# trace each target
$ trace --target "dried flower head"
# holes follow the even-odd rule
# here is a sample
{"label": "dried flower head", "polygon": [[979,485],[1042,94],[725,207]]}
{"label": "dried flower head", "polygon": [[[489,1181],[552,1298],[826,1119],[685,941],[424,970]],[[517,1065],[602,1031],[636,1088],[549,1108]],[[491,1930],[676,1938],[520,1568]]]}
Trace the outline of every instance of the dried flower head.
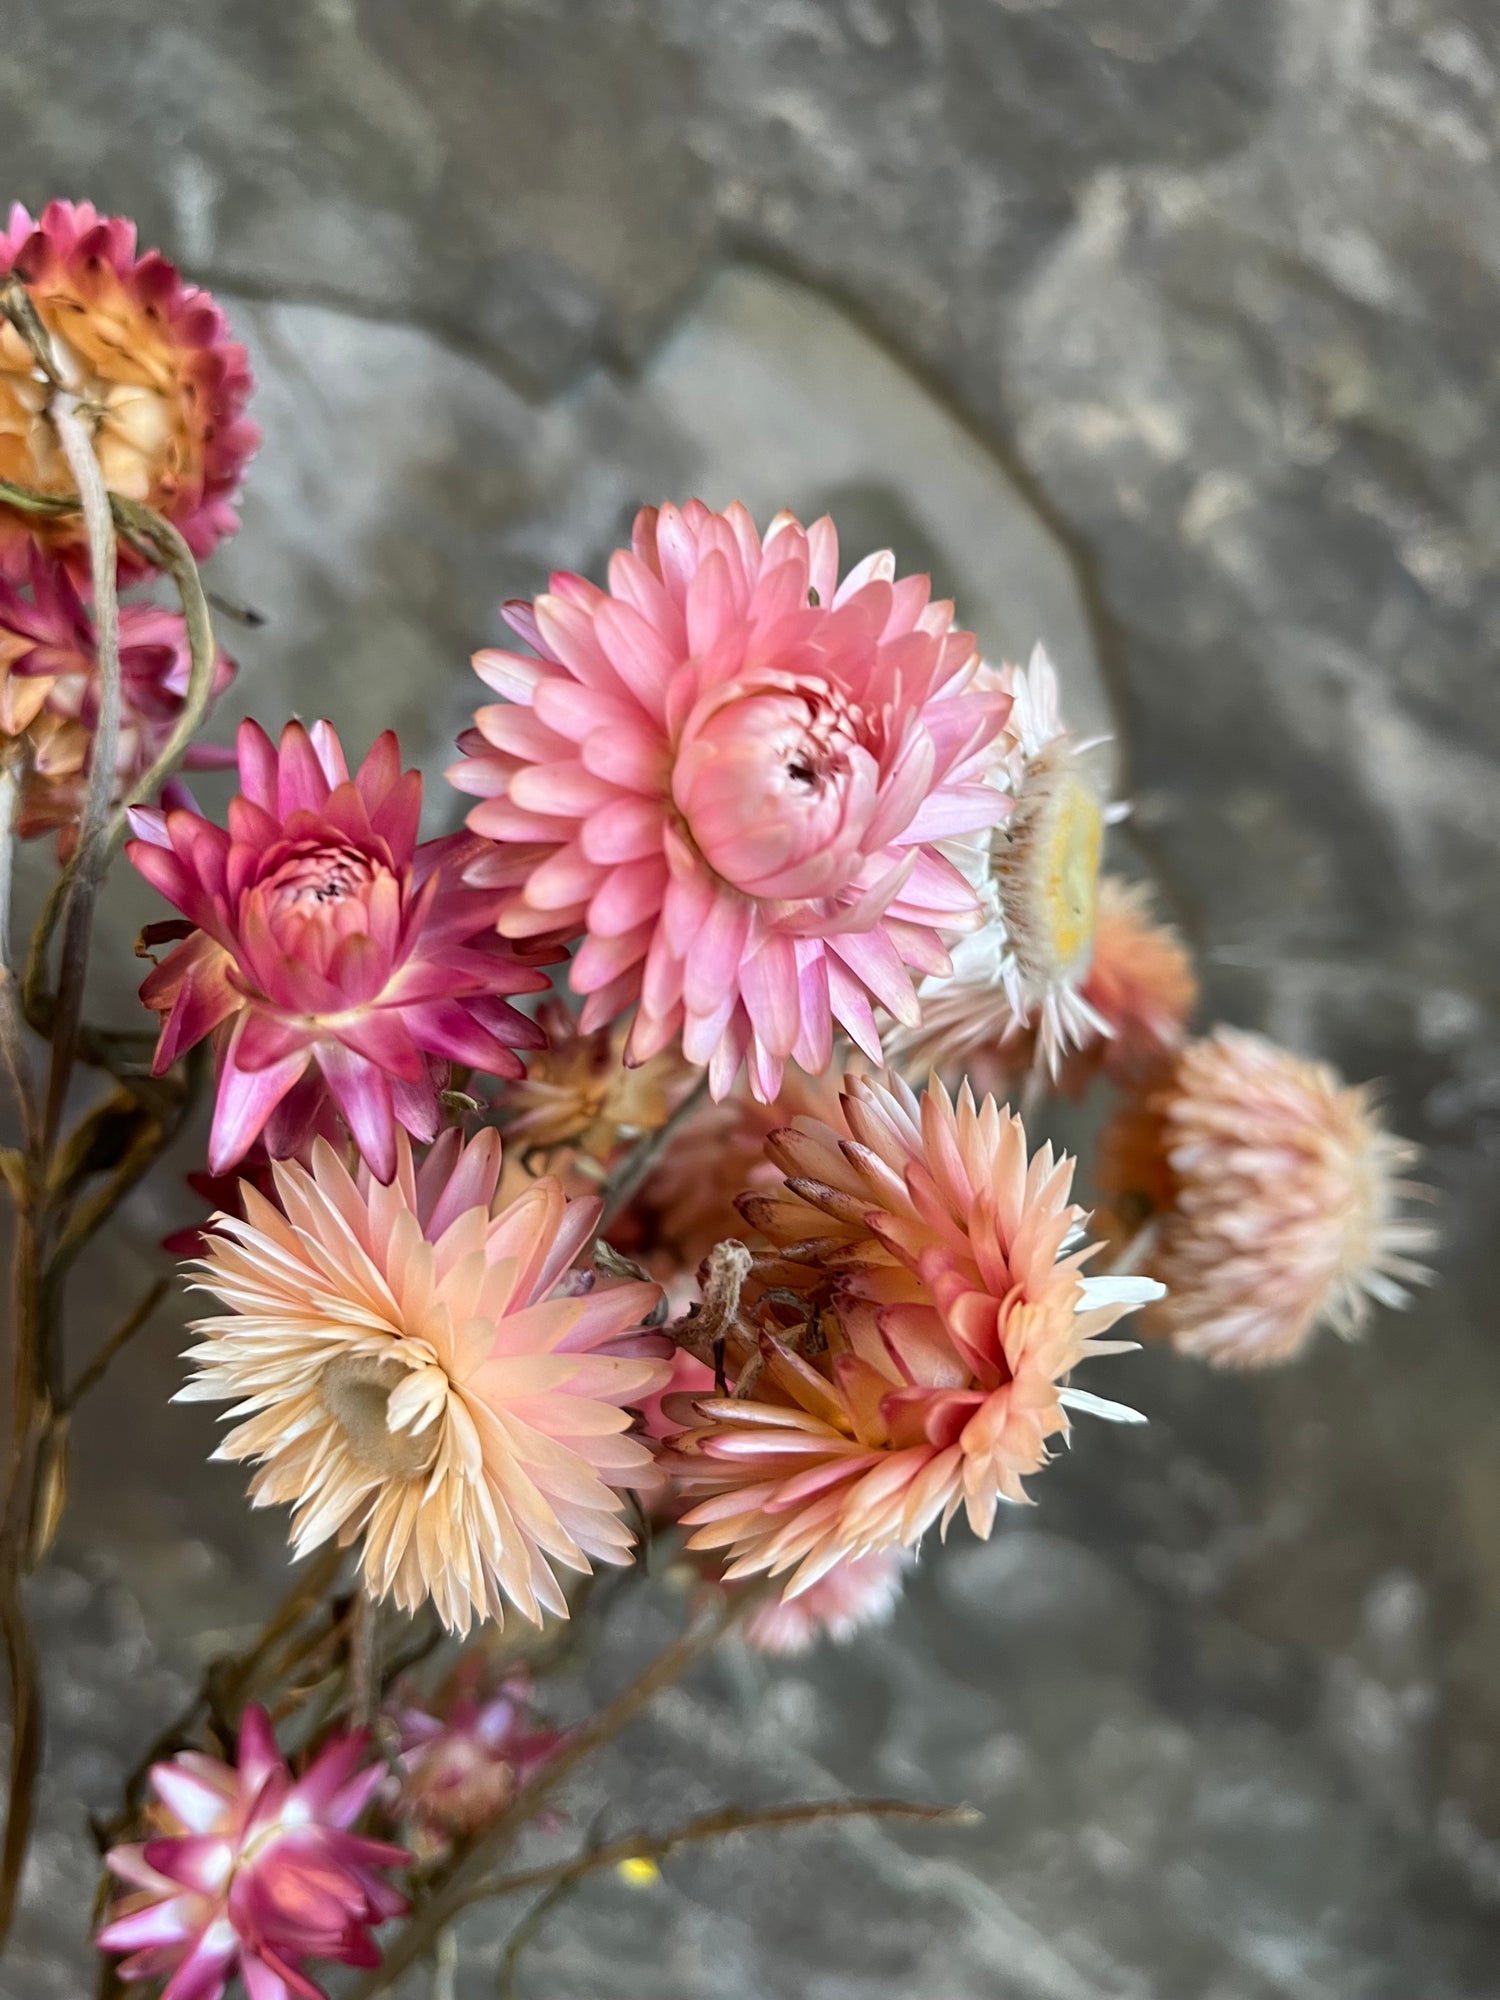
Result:
{"label": "dried flower head", "polygon": [[152,1768],[152,1835],[142,1843],[115,1847],[106,1857],[109,1870],[128,1886],[97,1937],[101,1951],[128,1954],[117,1972],[126,1981],[167,1979],[163,2000],[219,2000],[237,1973],[253,2000],[323,1999],[303,1968],[310,1958],[368,1967],[380,1963],[371,1929],[408,1907],[380,1872],[408,1865],[405,1850],[349,1832],[385,1776],[384,1765],[370,1762],[367,1734],[344,1735],[328,1742],[300,1779],[293,1779],[263,1710],[251,1706],[242,1719],[236,1765],[188,1751]]}
{"label": "dried flower head", "polygon": [[209,1151],[210,1172],[224,1173],[263,1131],[269,1151],[282,1157],[303,1145],[328,1090],[367,1161],[382,1180],[394,1172],[396,1126],[429,1141],[439,1126],[438,1090],[450,1059],[505,1078],[523,1073],[515,1049],[539,1046],[542,1030],[505,1002],[509,996],[542,990],[547,980],[493,933],[497,894],[465,887],[461,877],[477,843],[463,836],[417,844],[421,775],[402,771],[396,737],[382,735],[351,780],[339,742],[328,723],[287,725],[277,749],[256,723],[245,722],[237,734],[241,795],[230,804],[227,833],[186,805],[132,813],[137,838],[126,849],[137,870],[182,912],[192,930],[143,983],[141,999],[165,1017],[156,1055],[158,1075],[206,1034],[217,1032],[218,1093]]}
{"label": "dried flower head", "polygon": [[426,1702],[402,1691],[387,1710],[398,1731],[400,1782],[392,1811],[420,1859],[436,1858],[456,1840],[476,1835],[508,1805],[518,1790],[557,1753],[564,1733],[538,1725],[531,1709],[531,1686],[524,1673],[512,1673],[497,1681],[486,1659],[470,1656],[461,1660],[441,1689]]}
{"label": "dried flower head", "polygon": [[1024,1501],[1023,1480],[1047,1463],[1050,1438],[1067,1433],[1069,1407],[1122,1418],[1134,1414],[1070,1385],[1074,1366],[1119,1346],[1097,1338],[1126,1311],[1161,1294],[1152,1280],[1083,1277],[1090,1248],[1077,1246],[1083,1215],[1068,1199],[1073,1167],[1045,1147],[1028,1163],[1021,1121],[963,1091],[955,1104],[935,1079],[920,1103],[898,1078],[849,1078],[837,1127],[802,1118],[772,1138],[768,1151],[786,1177],[783,1191],[744,1197],[743,1216],[774,1248],[757,1263],[759,1298],[753,1323],[741,1304],[723,1348],[735,1393],[696,1400],[692,1420],[664,1461],[692,1504],[684,1515],[695,1547],[731,1550],[729,1577],[796,1570],[787,1594],[797,1596],[843,1558],[918,1540],[929,1525],[965,1509],[976,1533],[989,1534],[999,1500]]}
{"label": "dried flower head", "polygon": [[798,1596],[762,1602],[752,1613],[745,1625],[744,1638],[752,1648],[770,1655],[788,1657],[808,1652],[822,1638],[842,1645],[869,1628],[888,1622],[898,1604],[912,1559],[909,1550],[891,1546],[838,1561]]}
{"label": "dried flower head", "polygon": [[538,1007],[536,1017],[548,1044],[532,1058],[525,1078],[508,1088],[502,1107],[506,1140],[544,1154],[559,1146],[575,1147],[599,1163],[608,1162],[620,1144],[659,1130],[692,1087],[694,1073],[668,1051],[634,1069],[624,1067],[625,1026],[585,1033],[564,1001],[551,997]]}
{"label": "dried flower head", "polygon": [[[63,380],[79,398],[108,489],[149,505],[174,523],[200,559],[238,526],[234,503],[244,468],[259,443],[258,429],[243,413],[252,385],[245,349],[230,339],[225,317],[209,295],[188,284],[157,251],[137,255],[135,226],[123,218],[101,218],[91,204],[56,201],[36,221],[17,204],[0,236],[0,279],[17,274],[48,337]],[[0,318],[0,479],[50,494],[73,492],[75,483],[46,414],[51,391],[21,334]],[[0,505],[0,575],[23,576],[30,547],[37,542],[81,569],[87,564],[84,528],[76,515],[49,520]],[[129,574],[142,564],[123,544],[120,569]]]}
{"label": "dried flower head", "polygon": [[1042,1059],[1055,1076],[1066,1051],[1108,1031],[1083,991],[1095,945],[1099,865],[1108,810],[1087,753],[1093,745],[1077,742],[1061,722],[1055,669],[1039,645],[1026,668],[984,669],[980,679],[1012,697],[1009,722],[989,761],[989,780],[1006,796],[1009,812],[990,832],[944,846],[978,893],[986,922],[954,946],[951,977],[923,981],[921,1021],[892,1040],[893,1059],[909,1073],[930,1065],[957,1075],[975,1055],[994,1064],[1000,1044],[1031,1029]]}
{"label": "dried flower head", "polygon": [[553,1565],[588,1572],[591,1561],[626,1564],[632,1544],[620,1489],[652,1483],[652,1453],[632,1436],[626,1407],[663,1385],[670,1371],[651,1336],[632,1337],[659,1297],[655,1285],[633,1282],[555,1294],[598,1222],[598,1201],[568,1201],[555,1179],[537,1179],[509,1207],[497,1208],[500,1141],[489,1129],[467,1144],[450,1128],[416,1169],[405,1134],[398,1137],[396,1178],[384,1186],[364,1166],[354,1180],[324,1141],[314,1143],[311,1169],[279,1162],[273,1171],[280,1210],[247,1184],[244,1221],[222,1216],[194,1279],[231,1311],[196,1324],[195,1374],[179,1400],[233,1400],[237,1423],[217,1455],[260,1463],[250,1488],[254,1505],[291,1504],[293,1542],[299,1555],[334,1536],[346,1545],[363,1535],[363,1574],[370,1593],[411,1611],[429,1597],[450,1630],[501,1613],[502,1595],[531,1620],[568,1611]]}
{"label": "dried flower head", "polygon": [[[1056,1087],[1065,1095],[1080,1096],[1101,1074],[1127,1088],[1154,1072],[1182,1041],[1199,994],[1189,953],[1175,930],[1156,920],[1146,886],[1104,874],[1098,882],[1092,959],[1078,986],[1078,998],[1100,1026],[1079,1028],[1077,1041],[1055,1066]],[[933,1068],[948,1081],[967,1077],[973,1087],[999,1093],[1017,1086],[1033,1067],[1045,1022],[1044,1011],[1035,1008],[1023,1026],[1017,1026],[1002,992],[978,979],[955,977],[924,990],[922,1028],[900,1038],[901,1067],[909,1076]]]}
{"label": "dried flower head", "polygon": [[485,874],[510,889],[499,922],[510,936],[556,933],[584,939],[569,972],[589,1031],[637,1004],[626,1060],[642,1063],[680,1037],[688,1061],[708,1067],[713,1096],[724,1097],[743,1063],[756,1096],[774,1099],[788,1058],[813,1075],[828,1067],[836,1022],[876,1061],[881,1047],[871,1002],[912,1023],[918,1010],[908,969],[947,971],[941,936],[976,921],[975,896],[933,842],[989,827],[1005,808],[976,765],[1009,711],[1004,693],[975,691],[973,637],[954,628],[951,605],[931,602],[926,577],[896,578],[889,554],[870,556],[839,583],[836,533],[826,518],[809,529],[782,513],[762,538],[741,506],[717,515],[697,502],[640,513],[632,548],[611,558],[608,592],[563,573],[533,605],[508,605],[505,616],[536,654],[479,653],[475,668],[507,701],[480,711],[451,781],[481,799],[468,824],[497,844]]}
{"label": "dried flower head", "polygon": [[[27,840],[57,832],[60,859],[71,853],[84,800],[99,700],[96,639],[90,611],[64,567],[32,550],[29,600],[0,576],[0,733],[26,736],[27,757],[16,831]],[[119,611],[120,718],[114,796],[117,802],[138,784],[163,749],[180,718],[189,686],[191,659],[182,615],[147,604],[126,604]],[[229,749],[195,742],[185,755],[187,769],[219,769],[235,761]],[[217,701],[235,676],[235,666],[221,651],[216,659],[209,699]]]}
{"label": "dried flower head", "polygon": [[1169,1289],[1153,1320],[1181,1350],[1227,1366],[1257,1366],[1288,1359],[1323,1321],[1348,1336],[1364,1325],[1372,1302],[1395,1307],[1408,1302],[1408,1287],[1429,1277],[1418,1256],[1434,1241],[1430,1226],[1407,1213],[1406,1198],[1422,1192],[1403,1176],[1416,1150],[1379,1127],[1367,1088],[1346,1086],[1331,1067],[1298,1057],[1258,1035],[1223,1028],[1187,1046],[1146,1098],[1127,1106],[1101,1147],[1096,1176],[1116,1207],[1121,1232],[1147,1224],[1143,1262]]}

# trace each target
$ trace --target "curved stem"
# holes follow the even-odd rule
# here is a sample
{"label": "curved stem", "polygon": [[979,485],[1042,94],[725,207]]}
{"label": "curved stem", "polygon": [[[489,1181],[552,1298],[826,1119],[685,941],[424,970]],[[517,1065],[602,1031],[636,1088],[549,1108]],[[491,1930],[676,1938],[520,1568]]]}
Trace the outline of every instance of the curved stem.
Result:
{"label": "curved stem", "polygon": [[429,1953],[447,1925],[482,1893],[498,1859],[546,1801],[595,1751],[614,1738],[660,1693],[710,1650],[755,1598],[747,1591],[736,1605],[726,1601],[657,1656],[593,1721],[568,1738],[556,1756],[524,1786],[486,1831],[464,1850],[445,1877],[427,1892],[391,1945],[383,1964],[354,1985],[345,2000],[373,2000],[392,1986],[408,1968]]}
{"label": "curved stem", "polygon": [[99,697],[84,801],[78,831],[77,860],[67,894],[63,946],[42,1137],[44,1151],[55,1141],[71,1078],[81,1020],[95,900],[107,860],[106,828],[117,771],[121,703],[117,580],[117,549],[111,504],[89,431],[78,413],[78,399],[69,391],[57,391],[48,413],[77,486],[89,544]]}
{"label": "curved stem", "polygon": [[858,1818],[902,1819],[931,1824],[972,1825],[982,1817],[973,1807],[938,1805],[887,1799],[845,1799],[796,1803],[762,1809],[725,1808],[699,1816],[665,1833],[653,1834],[643,1828],[589,1850],[570,1861],[531,1869],[495,1879],[470,1898],[475,1902],[541,1888],[555,1890],[570,1886],[586,1875],[630,1861],[660,1861],[685,1846],[738,1833]]}

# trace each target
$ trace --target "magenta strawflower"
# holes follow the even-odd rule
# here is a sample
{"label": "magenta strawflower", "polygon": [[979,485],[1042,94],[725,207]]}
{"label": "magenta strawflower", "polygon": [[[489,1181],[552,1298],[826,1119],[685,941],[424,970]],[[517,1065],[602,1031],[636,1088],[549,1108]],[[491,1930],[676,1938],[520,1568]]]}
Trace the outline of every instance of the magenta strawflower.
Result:
{"label": "magenta strawflower", "polygon": [[896,580],[890,554],[871,555],[839,583],[837,537],[827,518],[807,529],[783,512],[761,538],[742,506],[716,515],[698,501],[640,512],[631,549],[611,557],[608,591],[561,572],[534,604],[509,604],[504,615],[538,657],[491,650],[476,656],[476,670],[507,702],[480,710],[451,781],[481,799],[468,824],[498,845],[476,879],[505,885],[500,927],[509,935],[583,937],[570,969],[587,1033],[637,1003],[626,1061],[643,1062],[680,1036],[688,1060],[708,1066],[713,1095],[723,1097],[743,1062],[758,1097],[774,1098],[788,1057],[814,1075],[828,1066],[836,1021],[874,1059],[881,1051],[872,1002],[906,1023],[918,1018],[910,967],[931,974],[949,966],[941,936],[977,922],[975,893],[932,843],[990,826],[1007,808],[975,764],[1007,717],[1008,697],[974,690],[975,644],[920,575]]}
{"label": "magenta strawflower", "polygon": [[[108,488],[152,507],[172,521],[200,560],[239,525],[234,503],[245,465],[259,443],[259,430],[243,413],[253,384],[244,348],[231,339],[224,315],[210,296],[190,284],[156,250],[137,255],[135,225],[126,219],[101,217],[91,204],[54,201],[36,221],[18,203],[0,234],[0,278],[18,273],[47,333],[63,380],[78,396]],[[48,493],[71,493],[76,485],[45,412],[51,392],[22,336],[0,318],[0,478]],[[85,528],[76,514],[50,519],[0,506],[0,574],[23,576],[29,549],[38,543],[86,572]],[[122,540],[119,553],[122,575],[139,573],[145,562]]]}
{"label": "magenta strawflower", "polygon": [[251,1706],[242,1718],[236,1766],[197,1752],[185,1752],[152,1769],[154,1837],[110,1850],[106,1865],[128,1887],[96,1939],[102,1951],[126,1954],[118,1974],[124,1981],[167,1980],[161,2000],[218,2000],[238,1972],[250,2000],[322,1999],[302,1967],[310,1958],[368,1967],[381,1962],[371,1929],[408,1907],[380,1872],[408,1864],[405,1850],[349,1832],[386,1775],[383,1764],[369,1761],[369,1737],[363,1732],[330,1740],[300,1780],[292,1777],[263,1710]]}
{"label": "magenta strawflower", "polygon": [[227,832],[187,805],[132,814],[137,835],[126,849],[136,868],[180,910],[192,929],[140,989],[144,1004],[166,1015],[155,1058],[158,1074],[206,1035],[217,1032],[218,1096],[209,1150],[210,1172],[225,1172],[262,1132],[274,1156],[298,1150],[328,1089],[376,1176],[388,1181],[395,1169],[395,1127],[430,1141],[439,1127],[438,1094],[450,1059],[504,1078],[523,1074],[515,1049],[542,1045],[542,1032],[503,997],[542,990],[547,979],[493,932],[499,892],[464,886],[463,871],[478,843],[463,835],[417,844],[422,787],[417,771],[402,772],[395,734],[380,737],[352,779],[331,725],[288,724],[278,749],[257,725],[246,721],[237,735],[241,794],[230,803]]}
{"label": "magenta strawflower", "polygon": [[408,1695],[397,1696],[386,1711],[398,1730],[400,1781],[392,1812],[420,1852],[441,1853],[453,1840],[479,1833],[554,1754],[564,1740],[563,1732],[538,1725],[531,1709],[531,1685],[524,1672],[513,1672],[495,1684],[492,1669],[482,1656],[463,1658],[438,1693],[426,1703]]}

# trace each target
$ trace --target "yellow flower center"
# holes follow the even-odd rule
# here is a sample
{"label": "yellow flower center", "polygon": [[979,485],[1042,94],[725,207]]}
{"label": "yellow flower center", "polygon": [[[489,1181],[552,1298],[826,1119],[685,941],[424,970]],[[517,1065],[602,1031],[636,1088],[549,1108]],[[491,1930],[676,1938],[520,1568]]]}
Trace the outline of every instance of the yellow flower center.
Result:
{"label": "yellow flower center", "polygon": [[1091,950],[1096,924],[1097,890],[1104,821],[1099,799],[1090,784],[1071,773],[1060,787],[1039,832],[1040,838],[1036,860],[1039,888],[1057,960],[1070,972]]}
{"label": "yellow flower center", "polygon": [[387,1416],[390,1394],[409,1378],[411,1371],[399,1362],[370,1355],[346,1355],[334,1360],[321,1373],[318,1394],[323,1408],[340,1429],[352,1457],[365,1470],[387,1480],[418,1478],[430,1470],[437,1453],[442,1425],[434,1422],[419,1434],[391,1429]]}

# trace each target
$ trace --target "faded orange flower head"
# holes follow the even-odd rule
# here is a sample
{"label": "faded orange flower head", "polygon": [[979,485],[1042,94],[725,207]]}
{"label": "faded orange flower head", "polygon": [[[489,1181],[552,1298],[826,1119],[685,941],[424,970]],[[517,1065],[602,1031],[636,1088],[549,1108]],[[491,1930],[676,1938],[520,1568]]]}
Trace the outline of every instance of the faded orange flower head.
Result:
{"label": "faded orange flower head", "polygon": [[1184,1049],[1155,1088],[1128,1103],[1102,1138],[1095,1175],[1115,1208],[1121,1235],[1143,1228],[1141,1262],[1167,1286],[1167,1297],[1151,1318],[1179,1349],[1225,1366],[1251,1367],[1290,1359],[1325,1321],[1347,1336],[1361,1329],[1373,1303],[1399,1307],[1429,1274],[1418,1258],[1435,1241],[1432,1228],[1409,1214],[1407,1198],[1423,1192],[1403,1176],[1416,1150],[1379,1126],[1368,1089],[1347,1086],[1331,1067],[1299,1057],[1258,1035],[1222,1027]]}
{"label": "faded orange flower head", "polygon": [[741,1320],[724,1350],[736,1393],[693,1400],[690,1423],[663,1461],[687,1497],[693,1547],[729,1550],[728,1577],[796,1571],[786,1595],[795,1597],[845,1558],[916,1540],[963,1507],[976,1533],[989,1534],[999,1500],[1025,1501],[1024,1480],[1048,1462],[1050,1440],[1068,1431],[1070,1407],[1123,1418],[1135,1414],[1071,1386],[1071,1370],[1090,1355],[1118,1351],[1098,1338],[1128,1309],[1159,1296],[1160,1285],[1138,1278],[1085,1278],[1080,1212],[1068,1199],[1073,1166],[1044,1147],[1029,1161],[1021,1121],[963,1090],[955,1103],[934,1079],[920,1103],[898,1077],[849,1077],[837,1126],[803,1118],[772,1137],[768,1150],[786,1177],[781,1192],[744,1197],[742,1214],[773,1246],[756,1267],[760,1293],[753,1331]]}

